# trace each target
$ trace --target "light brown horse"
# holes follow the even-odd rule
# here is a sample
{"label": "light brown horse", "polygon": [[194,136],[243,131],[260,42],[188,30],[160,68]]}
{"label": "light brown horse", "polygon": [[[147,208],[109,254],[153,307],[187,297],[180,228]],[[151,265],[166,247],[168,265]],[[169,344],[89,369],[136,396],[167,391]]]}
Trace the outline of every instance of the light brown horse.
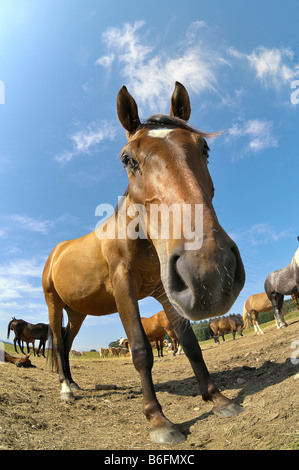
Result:
{"label": "light brown horse", "polygon": [[234,315],[229,316],[216,319],[209,324],[209,332],[211,337],[213,337],[216,344],[220,344],[219,339],[220,334],[225,342],[224,333],[232,333],[234,341],[236,332],[238,332],[240,336],[243,336],[242,331],[244,327],[241,320],[238,316]]}
{"label": "light brown horse", "polygon": [[266,293],[265,292],[261,293],[252,295],[248,298],[244,304],[243,311],[243,320],[245,328],[250,328],[251,324],[250,323],[249,315],[251,317],[255,332],[257,335],[264,334],[258,323],[258,317],[259,313],[269,312],[272,308],[272,305]]}
{"label": "light brown horse", "polygon": [[[121,151],[121,160],[127,170],[129,183],[122,206],[96,230],[78,239],[61,242],[54,249],[47,260],[43,274],[43,287],[49,312],[50,325],[53,332],[53,344],[61,387],[61,399],[66,400],[73,398],[73,390],[78,389],[71,376],[68,353],[86,315],[105,315],[118,312],[131,347],[133,363],[140,375],[143,394],[143,411],[150,424],[150,438],[157,443],[180,443],[186,438],[165,416],[155,394],[151,371],[153,364],[152,350],[142,325],[138,304],[138,300],[151,295],[160,302],[192,366],[198,381],[202,398],[213,403],[213,411],[220,416],[231,416],[243,410],[221,393],[211,378],[189,320],[198,320],[226,313],[233,304],[244,284],[245,276],[243,264],[237,247],[220,225],[212,204],[214,189],[207,165],[208,147],[205,139],[211,135],[196,130],[187,124],[191,111],[189,97],[185,88],[177,82],[171,101],[170,116],[154,115],[144,123],[140,122],[137,105],[125,86],[120,89],[117,98],[117,111],[120,122],[126,130],[128,142]],[[158,205],[170,208],[174,203],[182,212],[187,203],[191,209],[189,219],[191,231],[198,227],[195,212],[198,204],[202,210],[203,222],[202,233],[193,233],[194,246],[188,246],[192,236],[184,234],[183,218],[169,217],[169,237],[161,235],[161,217],[151,218],[151,208]],[[119,229],[119,223],[124,219],[127,230],[135,222],[136,204],[144,209],[141,213],[137,236]],[[61,329],[63,309],[68,313],[68,324],[64,337]],[[177,228],[181,228],[181,236],[176,238],[172,234]]]}
{"label": "light brown horse", "polygon": [[177,343],[177,339],[174,331],[164,311],[163,310],[148,318],[141,317],[141,321],[146,335],[149,341],[156,343],[156,347],[158,351],[158,357],[163,357],[163,342],[165,337],[165,333],[167,332],[172,342],[174,348],[173,351],[173,355],[175,355],[178,348]]}

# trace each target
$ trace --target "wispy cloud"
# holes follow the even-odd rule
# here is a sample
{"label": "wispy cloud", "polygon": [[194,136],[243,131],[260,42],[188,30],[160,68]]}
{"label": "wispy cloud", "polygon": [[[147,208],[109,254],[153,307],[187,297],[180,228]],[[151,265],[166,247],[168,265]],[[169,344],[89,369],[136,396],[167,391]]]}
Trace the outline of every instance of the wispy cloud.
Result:
{"label": "wispy cloud", "polygon": [[0,313],[1,321],[7,321],[13,316],[19,315],[28,321],[47,321],[46,308],[43,295],[41,280],[45,259],[41,257],[34,257],[30,258],[16,258],[7,262],[0,263]]}
{"label": "wispy cloud", "polygon": [[285,238],[291,237],[295,237],[295,235],[292,228],[281,230],[275,227],[267,222],[264,222],[253,225],[247,229],[239,232],[231,233],[230,235],[235,242],[241,243],[245,246],[261,246],[275,243]]}
{"label": "wispy cloud", "polygon": [[233,160],[237,160],[242,158],[251,153],[256,153],[265,149],[278,146],[277,138],[273,134],[273,122],[265,120],[254,119],[235,124],[230,128],[229,128],[226,134],[226,142],[241,141],[241,146],[238,155],[233,155]]}
{"label": "wispy cloud", "polygon": [[186,33],[185,40],[180,43],[174,52],[157,50],[153,42],[146,42],[144,33],[142,29],[146,23],[138,21],[133,24],[126,23],[122,28],[112,27],[107,29],[103,34],[103,38],[108,50],[108,54],[99,57],[96,64],[105,68],[110,71],[112,66],[119,66],[121,75],[125,78],[127,85],[142,107],[146,105],[152,110],[157,111],[157,106],[162,111],[166,111],[166,107],[169,106],[169,96],[176,80],[180,81],[186,85],[190,91],[199,94],[204,90],[216,90],[216,70],[228,62],[217,52],[208,47],[204,39],[207,27],[204,22],[200,21],[192,23]]}
{"label": "wispy cloud", "polygon": [[19,259],[12,260],[6,263],[2,263],[0,266],[0,276],[4,276],[9,277],[9,276],[17,278],[32,277],[36,277],[41,278],[45,261],[45,259],[40,261],[35,258],[26,259],[22,258],[17,258]]}
{"label": "wispy cloud", "polygon": [[255,49],[249,54],[245,54],[233,48],[228,48],[229,55],[238,59],[244,59],[248,62],[251,69],[255,72],[256,78],[260,80],[263,85],[267,87],[273,87],[277,89],[284,85],[289,84],[289,82],[299,75],[299,63],[296,63],[293,50],[289,48],[267,48],[262,46]]}
{"label": "wispy cloud", "polygon": [[53,228],[54,224],[54,222],[50,220],[45,220],[33,218],[29,216],[25,215],[21,215],[15,214],[10,216],[10,219],[24,229],[31,231],[40,233],[44,235],[45,235]]}
{"label": "wispy cloud", "polygon": [[89,154],[96,149],[98,145],[105,140],[114,140],[116,133],[116,128],[113,124],[106,121],[93,121],[85,127],[71,135],[70,138],[72,144],[71,149],[63,152],[55,156],[55,160],[64,165],[72,160],[76,156],[80,155]]}

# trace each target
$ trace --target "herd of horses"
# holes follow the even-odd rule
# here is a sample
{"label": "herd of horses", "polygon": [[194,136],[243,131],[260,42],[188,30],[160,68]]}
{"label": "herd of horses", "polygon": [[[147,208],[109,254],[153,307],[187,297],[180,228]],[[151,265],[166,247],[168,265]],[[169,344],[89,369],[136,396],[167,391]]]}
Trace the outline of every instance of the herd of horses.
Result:
{"label": "herd of horses", "polygon": [[[113,228],[115,237],[99,237],[96,230],[78,239],[60,242],[52,251],[45,265],[42,282],[49,313],[49,326],[53,339],[54,361],[58,371],[62,400],[69,401],[80,388],[73,380],[70,369],[69,354],[73,341],[87,315],[100,316],[118,312],[129,342],[133,363],[140,376],[143,396],[143,411],[150,425],[150,437],[153,442],[161,444],[178,444],[186,439],[177,426],[167,419],[156,396],[152,378],[153,355],[149,340],[148,319],[141,319],[138,304],[139,299],[151,296],[161,303],[165,317],[192,366],[203,400],[212,402],[214,414],[230,418],[243,410],[220,391],[209,373],[190,322],[223,315],[228,312],[244,286],[245,274],[243,263],[237,246],[220,225],[213,206],[214,187],[208,168],[209,149],[206,139],[215,135],[201,132],[188,124],[191,109],[188,91],[177,81],[171,98],[170,115],[155,114],[144,122],[140,121],[137,104],[124,85],[117,94],[117,112],[119,120],[126,132],[127,142],[121,151],[120,158],[127,171],[129,183],[122,202],[126,210],[126,225],[130,224],[137,205],[146,209],[140,213],[138,230],[143,236],[129,237],[118,233],[120,213],[118,206],[113,215],[103,223],[102,232],[109,234]],[[297,250],[289,266],[268,275],[265,284],[265,293],[245,302],[244,310],[253,317],[271,304],[279,329],[287,326],[282,315],[283,296],[289,294],[299,297],[299,250]],[[161,236],[161,218],[157,218],[158,227],[151,227],[150,209],[154,203],[170,207],[175,204],[182,208],[185,203],[202,206],[203,225],[201,236],[195,233],[196,248],[189,249],[190,239],[184,232],[183,220],[171,219],[168,239]],[[21,333],[15,328],[18,333],[14,343],[29,342],[31,328],[24,328]],[[190,212],[190,227],[196,227],[196,209]],[[68,313],[67,329],[62,329],[63,309]],[[174,237],[177,228],[181,229],[181,238]],[[13,328],[17,320],[13,319],[9,328]],[[166,326],[156,330],[165,333]]]}

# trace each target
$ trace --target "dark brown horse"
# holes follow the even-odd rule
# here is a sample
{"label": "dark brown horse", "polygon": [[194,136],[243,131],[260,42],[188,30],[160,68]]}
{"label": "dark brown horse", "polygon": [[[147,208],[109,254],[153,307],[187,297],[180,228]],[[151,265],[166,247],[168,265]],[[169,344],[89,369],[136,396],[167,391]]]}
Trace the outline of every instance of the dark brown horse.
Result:
{"label": "dark brown horse", "polygon": [[29,343],[32,343],[34,349],[34,340],[39,338],[40,342],[37,352],[37,356],[39,356],[39,353],[42,347],[43,349],[42,353],[45,358],[45,345],[50,333],[49,325],[43,323],[33,324],[27,322],[21,319],[17,319],[13,317],[8,326],[8,330],[7,337],[9,339],[10,331],[13,330],[15,334],[14,342],[14,346],[16,353],[18,353],[17,346],[17,342],[23,354],[25,354],[21,341],[27,342],[27,347],[28,353],[30,352],[29,347]]}
{"label": "dark brown horse", "polygon": [[274,314],[276,320],[277,328],[283,328],[287,326],[287,324],[284,320],[282,311],[284,295],[292,295],[293,298],[299,298],[299,247],[295,253],[289,265],[276,271],[270,273],[265,280],[265,291],[272,305]]}
{"label": "dark brown horse", "polygon": [[[127,170],[129,185],[124,198],[113,215],[94,231],[80,238],[62,242],[55,247],[47,260],[43,274],[43,287],[49,312],[50,325],[53,332],[54,352],[61,385],[61,399],[66,400],[73,398],[73,391],[79,387],[71,377],[68,353],[86,315],[105,315],[118,312],[130,344],[133,363],[140,375],[143,393],[143,410],[150,424],[150,438],[157,443],[177,443],[185,440],[185,436],[165,416],[155,394],[151,371],[153,364],[152,350],[142,325],[138,304],[138,300],[151,295],[160,302],[194,370],[203,399],[212,401],[214,413],[227,417],[240,412],[240,408],[222,394],[212,380],[203,359],[201,351],[189,321],[225,314],[233,304],[244,284],[245,279],[244,268],[237,247],[220,225],[212,204],[214,189],[207,165],[208,151],[206,140],[210,135],[196,130],[187,124],[191,110],[188,92],[177,82],[171,101],[170,116],[154,115],[144,123],[140,122],[136,103],[125,87],[120,88],[117,98],[117,111],[119,119],[126,131],[128,141],[121,152],[121,160]],[[186,211],[189,227],[187,234],[185,217],[169,217],[169,235],[166,237],[161,213],[156,217],[150,216],[157,206],[171,208],[174,204],[183,214],[187,204],[190,210]],[[63,309],[68,313],[66,335],[62,335],[61,329]],[[198,206],[204,222],[200,230],[198,222]],[[140,216],[136,224],[136,206]]]}
{"label": "dark brown horse", "polygon": [[240,336],[243,336],[242,331],[244,327],[241,319],[234,315],[229,316],[216,319],[209,324],[209,332],[211,337],[213,337],[216,344],[220,344],[219,341],[219,336],[222,336],[224,342],[225,341],[224,334],[227,333],[232,333],[234,341],[236,332],[238,332]]}
{"label": "dark brown horse", "polygon": [[167,332],[172,341],[173,347],[173,355],[175,355],[178,349],[177,340],[175,333],[164,311],[163,310],[148,318],[141,317],[141,321],[146,335],[149,341],[152,342],[152,341],[156,342],[156,346],[158,351],[158,357],[163,357],[163,342],[165,337],[165,333]]}

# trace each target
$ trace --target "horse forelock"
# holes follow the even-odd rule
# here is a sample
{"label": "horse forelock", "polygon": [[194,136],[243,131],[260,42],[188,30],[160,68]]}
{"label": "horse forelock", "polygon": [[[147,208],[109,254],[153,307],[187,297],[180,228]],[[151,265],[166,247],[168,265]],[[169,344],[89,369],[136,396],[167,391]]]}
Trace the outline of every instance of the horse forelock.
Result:
{"label": "horse forelock", "polygon": [[208,133],[197,129],[190,125],[185,121],[179,118],[172,116],[161,114],[154,114],[138,126],[134,134],[140,130],[145,129],[151,130],[166,129],[180,129],[189,131],[205,138],[210,138],[219,135],[219,132],[213,133]]}

